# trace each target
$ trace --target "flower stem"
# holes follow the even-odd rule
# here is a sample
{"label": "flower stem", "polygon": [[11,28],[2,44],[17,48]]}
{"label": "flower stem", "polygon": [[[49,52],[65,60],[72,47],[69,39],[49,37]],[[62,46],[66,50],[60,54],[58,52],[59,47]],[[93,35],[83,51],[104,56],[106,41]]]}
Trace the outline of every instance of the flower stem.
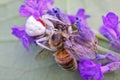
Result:
{"label": "flower stem", "polygon": [[105,54],[106,55],[102,55],[102,57],[112,61],[112,62],[106,65],[101,67],[101,71],[104,73],[110,72],[113,71],[120,70],[120,54],[116,52],[109,50],[98,45],[97,48],[98,50],[104,52],[105,53],[110,52],[109,55]]}
{"label": "flower stem", "polygon": [[105,53],[108,52],[112,52],[110,53],[117,54],[118,56],[119,53],[113,51],[105,48],[101,46],[98,45],[97,48],[98,51],[101,51]]}

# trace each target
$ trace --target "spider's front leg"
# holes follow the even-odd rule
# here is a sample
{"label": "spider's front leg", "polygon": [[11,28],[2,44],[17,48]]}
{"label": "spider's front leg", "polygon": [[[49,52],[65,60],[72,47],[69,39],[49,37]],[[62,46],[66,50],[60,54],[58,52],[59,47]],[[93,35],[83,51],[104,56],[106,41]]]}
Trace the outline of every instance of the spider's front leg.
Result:
{"label": "spider's front leg", "polygon": [[49,38],[48,37],[44,37],[39,39],[38,39],[35,41],[37,45],[39,45],[41,47],[51,51],[55,51],[54,50],[50,48],[43,44],[46,40],[47,42]]}

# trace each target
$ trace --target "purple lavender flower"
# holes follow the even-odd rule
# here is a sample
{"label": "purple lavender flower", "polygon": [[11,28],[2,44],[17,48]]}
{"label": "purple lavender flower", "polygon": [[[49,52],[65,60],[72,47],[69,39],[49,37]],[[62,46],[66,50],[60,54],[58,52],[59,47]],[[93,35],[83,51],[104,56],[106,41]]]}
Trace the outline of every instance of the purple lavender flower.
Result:
{"label": "purple lavender flower", "polygon": [[53,16],[54,16],[58,17],[60,13],[61,14],[62,13],[60,9],[58,8],[52,8],[52,9],[47,11],[47,13]]}
{"label": "purple lavender flower", "polygon": [[84,23],[83,26],[81,21],[77,16],[75,23],[76,21],[77,30],[78,28],[78,33],[83,40],[90,42],[94,42],[95,38],[95,36],[91,29],[86,25],[88,24],[85,25]]}
{"label": "purple lavender flower", "polygon": [[25,4],[21,5],[20,8],[19,12],[21,16],[26,17],[28,17],[32,15],[36,18],[38,18],[38,17],[43,15],[45,12],[45,10],[47,10],[51,9],[54,2],[54,0],[25,0]]}
{"label": "purple lavender flower", "polygon": [[100,28],[100,33],[107,38],[110,42],[110,46],[115,49],[115,50],[120,51],[120,34],[119,21],[118,17],[115,13],[111,12],[110,11],[107,15],[102,17],[103,21],[103,24]]}
{"label": "purple lavender flower", "polygon": [[79,9],[75,16],[71,15],[69,15],[69,18],[72,24],[76,24],[78,31],[78,33],[83,40],[90,42],[94,42],[95,38],[95,36],[91,29],[89,27],[86,21],[86,19],[90,17],[90,16],[85,14],[85,10],[83,9]]}
{"label": "purple lavender flower", "polygon": [[28,52],[29,50],[30,43],[31,45],[32,43],[34,40],[34,39],[26,34],[25,30],[25,26],[20,27],[16,26],[13,26],[12,29],[12,34],[18,38],[19,38],[19,39],[22,43],[24,47],[25,47]]}
{"label": "purple lavender flower", "polygon": [[110,63],[106,65],[101,67],[101,71],[104,73],[110,72],[118,70],[120,70],[120,62],[114,62]]}
{"label": "purple lavender flower", "polygon": [[120,54],[113,53],[109,52],[105,53],[107,54],[101,54],[97,53],[96,56],[96,60],[107,60],[109,62],[115,62],[120,61]]}
{"label": "purple lavender flower", "polygon": [[100,63],[97,63],[91,60],[85,59],[87,60],[83,60],[79,61],[78,65],[78,69],[80,74],[83,79],[84,80],[92,80],[92,79],[96,80],[100,80],[104,78],[104,75],[102,74],[113,71],[120,70],[120,62],[119,61],[113,62],[110,63],[103,66],[102,67]]}
{"label": "purple lavender flower", "polygon": [[101,70],[101,65],[98,63],[96,63],[91,60],[81,60],[78,64],[78,69],[82,78],[84,79],[82,80],[93,80],[91,79],[97,80],[101,80],[103,78],[103,74]]}
{"label": "purple lavender flower", "polygon": [[48,10],[48,12],[47,13],[58,18],[59,20],[67,24],[71,25],[71,23],[67,14],[63,13],[59,8],[52,8],[52,10]]}
{"label": "purple lavender flower", "polygon": [[71,22],[71,24],[74,24],[77,16],[81,21],[82,25],[86,24],[85,25],[87,24],[86,19],[90,17],[90,15],[86,15],[85,12],[85,10],[83,9],[78,9],[77,13],[75,14],[77,15],[69,15],[69,18]]}

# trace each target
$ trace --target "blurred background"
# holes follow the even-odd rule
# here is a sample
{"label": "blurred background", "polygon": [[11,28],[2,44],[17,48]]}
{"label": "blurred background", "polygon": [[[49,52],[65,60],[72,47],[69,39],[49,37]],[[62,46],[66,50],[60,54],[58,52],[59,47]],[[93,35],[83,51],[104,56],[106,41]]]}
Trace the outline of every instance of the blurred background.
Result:
{"label": "blurred background", "polygon": [[[41,54],[41,56],[39,56],[39,60],[35,60],[35,57],[37,53],[41,50],[40,47],[36,47],[35,45],[31,46],[31,48],[30,52],[27,52],[23,47],[21,43],[17,38],[12,35],[11,34],[11,27],[14,25],[22,26],[25,22],[25,18],[21,17],[20,16],[18,11],[19,7],[24,1],[25,0],[1,0],[0,3],[0,80],[80,80],[80,77],[77,71],[76,72],[72,72],[66,71],[62,69],[56,64],[52,55],[54,53],[50,53],[47,51]],[[74,14],[77,12],[78,8],[83,8],[86,10],[86,14],[92,15],[90,16],[92,17],[88,19],[88,23],[92,29],[98,30],[102,23],[101,15],[106,15],[109,11],[114,12],[118,15],[120,15],[120,0],[77,0],[55,0],[55,2],[54,7],[58,7],[62,9],[64,13]],[[119,78],[120,74],[120,71],[116,71],[108,74],[105,74],[105,80],[120,80]]]}

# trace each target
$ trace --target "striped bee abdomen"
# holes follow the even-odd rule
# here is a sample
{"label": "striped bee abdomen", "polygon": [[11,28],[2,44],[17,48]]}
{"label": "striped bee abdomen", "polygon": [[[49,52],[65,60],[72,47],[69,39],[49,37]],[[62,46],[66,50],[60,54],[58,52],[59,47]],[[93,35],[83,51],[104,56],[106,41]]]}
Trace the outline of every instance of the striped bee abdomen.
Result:
{"label": "striped bee abdomen", "polygon": [[68,54],[66,50],[61,50],[63,51],[58,51],[58,52],[54,54],[56,62],[57,62],[57,64],[66,70],[71,71],[75,71],[77,68],[77,63],[75,59],[70,55]]}

